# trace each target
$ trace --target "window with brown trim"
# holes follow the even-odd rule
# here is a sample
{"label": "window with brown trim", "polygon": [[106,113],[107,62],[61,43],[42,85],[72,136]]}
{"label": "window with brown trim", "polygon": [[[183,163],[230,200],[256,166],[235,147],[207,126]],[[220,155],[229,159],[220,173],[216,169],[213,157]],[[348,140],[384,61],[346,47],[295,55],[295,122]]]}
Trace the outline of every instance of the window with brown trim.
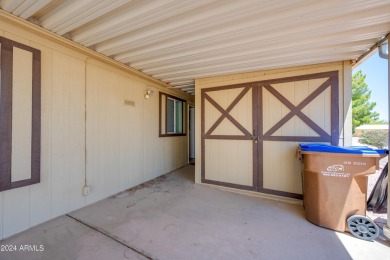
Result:
{"label": "window with brown trim", "polygon": [[159,108],[160,106],[159,115],[159,137],[178,136],[186,136],[186,110],[187,102],[179,98],[160,92],[159,99]]}
{"label": "window with brown trim", "polygon": [[34,184],[40,182],[40,161],[41,129],[41,51],[3,37],[0,37],[0,67],[1,72],[0,91],[0,191],[12,189]]}

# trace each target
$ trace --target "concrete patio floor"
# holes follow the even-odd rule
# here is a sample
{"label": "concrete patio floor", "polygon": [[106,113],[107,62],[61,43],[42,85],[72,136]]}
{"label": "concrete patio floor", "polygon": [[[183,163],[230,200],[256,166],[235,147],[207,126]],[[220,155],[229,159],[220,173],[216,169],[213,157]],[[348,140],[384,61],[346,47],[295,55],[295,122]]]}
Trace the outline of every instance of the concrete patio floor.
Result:
{"label": "concrete patio floor", "polygon": [[[0,259],[168,259],[390,259],[390,243],[382,237],[373,242],[369,242],[357,239],[346,233],[339,233],[316,226],[305,220],[302,205],[238,194],[211,187],[194,184],[194,166],[188,166],[142,185],[66,215],[40,225],[0,242],[1,245],[16,245],[18,250],[14,252],[0,252]],[[35,245],[37,249],[42,244],[45,250],[39,252],[19,251],[20,245]]]}

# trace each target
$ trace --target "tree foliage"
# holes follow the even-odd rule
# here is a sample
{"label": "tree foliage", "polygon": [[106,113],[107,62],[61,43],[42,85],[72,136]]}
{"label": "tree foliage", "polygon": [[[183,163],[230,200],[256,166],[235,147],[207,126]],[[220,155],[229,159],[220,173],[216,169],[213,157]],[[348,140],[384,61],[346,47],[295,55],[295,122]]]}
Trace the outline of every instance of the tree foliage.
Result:
{"label": "tree foliage", "polygon": [[376,131],[370,130],[372,131],[367,131],[363,133],[362,132],[361,138],[359,141],[360,143],[369,145],[374,146],[378,148],[383,148],[388,146],[388,131]]}
{"label": "tree foliage", "polygon": [[373,124],[378,121],[379,117],[379,113],[373,111],[374,107],[376,106],[376,102],[369,102],[371,94],[371,92],[368,88],[368,86],[365,81],[366,75],[360,70],[354,74],[352,78],[352,117],[353,133],[356,127],[365,124]]}

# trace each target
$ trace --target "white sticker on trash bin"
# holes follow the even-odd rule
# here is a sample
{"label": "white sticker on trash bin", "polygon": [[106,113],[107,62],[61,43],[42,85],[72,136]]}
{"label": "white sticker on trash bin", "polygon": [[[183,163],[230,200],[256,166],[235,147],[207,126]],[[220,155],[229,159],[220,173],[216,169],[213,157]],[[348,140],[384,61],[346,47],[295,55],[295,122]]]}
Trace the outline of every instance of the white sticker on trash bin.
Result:
{"label": "white sticker on trash bin", "polygon": [[326,171],[321,171],[321,173],[323,176],[336,177],[344,178],[348,178],[350,175],[349,173],[345,173],[345,170],[343,165],[331,165],[327,167]]}
{"label": "white sticker on trash bin", "polygon": [[366,166],[367,164],[366,162],[362,162],[354,161],[353,162],[349,161],[344,161],[343,163],[346,165],[362,166]]}
{"label": "white sticker on trash bin", "polygon": [[331,165],[333,166],[329,166],[327,169],[327,171],[338,172],[344,172],[344,166],[342,165]]}

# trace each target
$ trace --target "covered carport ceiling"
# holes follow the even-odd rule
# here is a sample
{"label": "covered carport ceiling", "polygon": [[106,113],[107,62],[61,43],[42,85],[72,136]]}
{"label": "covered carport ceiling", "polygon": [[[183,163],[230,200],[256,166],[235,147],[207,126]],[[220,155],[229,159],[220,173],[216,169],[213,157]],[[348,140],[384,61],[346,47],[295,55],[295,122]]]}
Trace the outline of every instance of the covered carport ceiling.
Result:
{"label": "covered carport ceiling", "polygon": [[390,30],[390,1],[344,0],[311,1],[307,0],[244,0],[100,0],[0,0],[0,7],[6,11],[27,20],[132,67],[142,72],[189,93],[194,93],[194,79],[211,76],[344,60],[356,60],[386,35]]}

